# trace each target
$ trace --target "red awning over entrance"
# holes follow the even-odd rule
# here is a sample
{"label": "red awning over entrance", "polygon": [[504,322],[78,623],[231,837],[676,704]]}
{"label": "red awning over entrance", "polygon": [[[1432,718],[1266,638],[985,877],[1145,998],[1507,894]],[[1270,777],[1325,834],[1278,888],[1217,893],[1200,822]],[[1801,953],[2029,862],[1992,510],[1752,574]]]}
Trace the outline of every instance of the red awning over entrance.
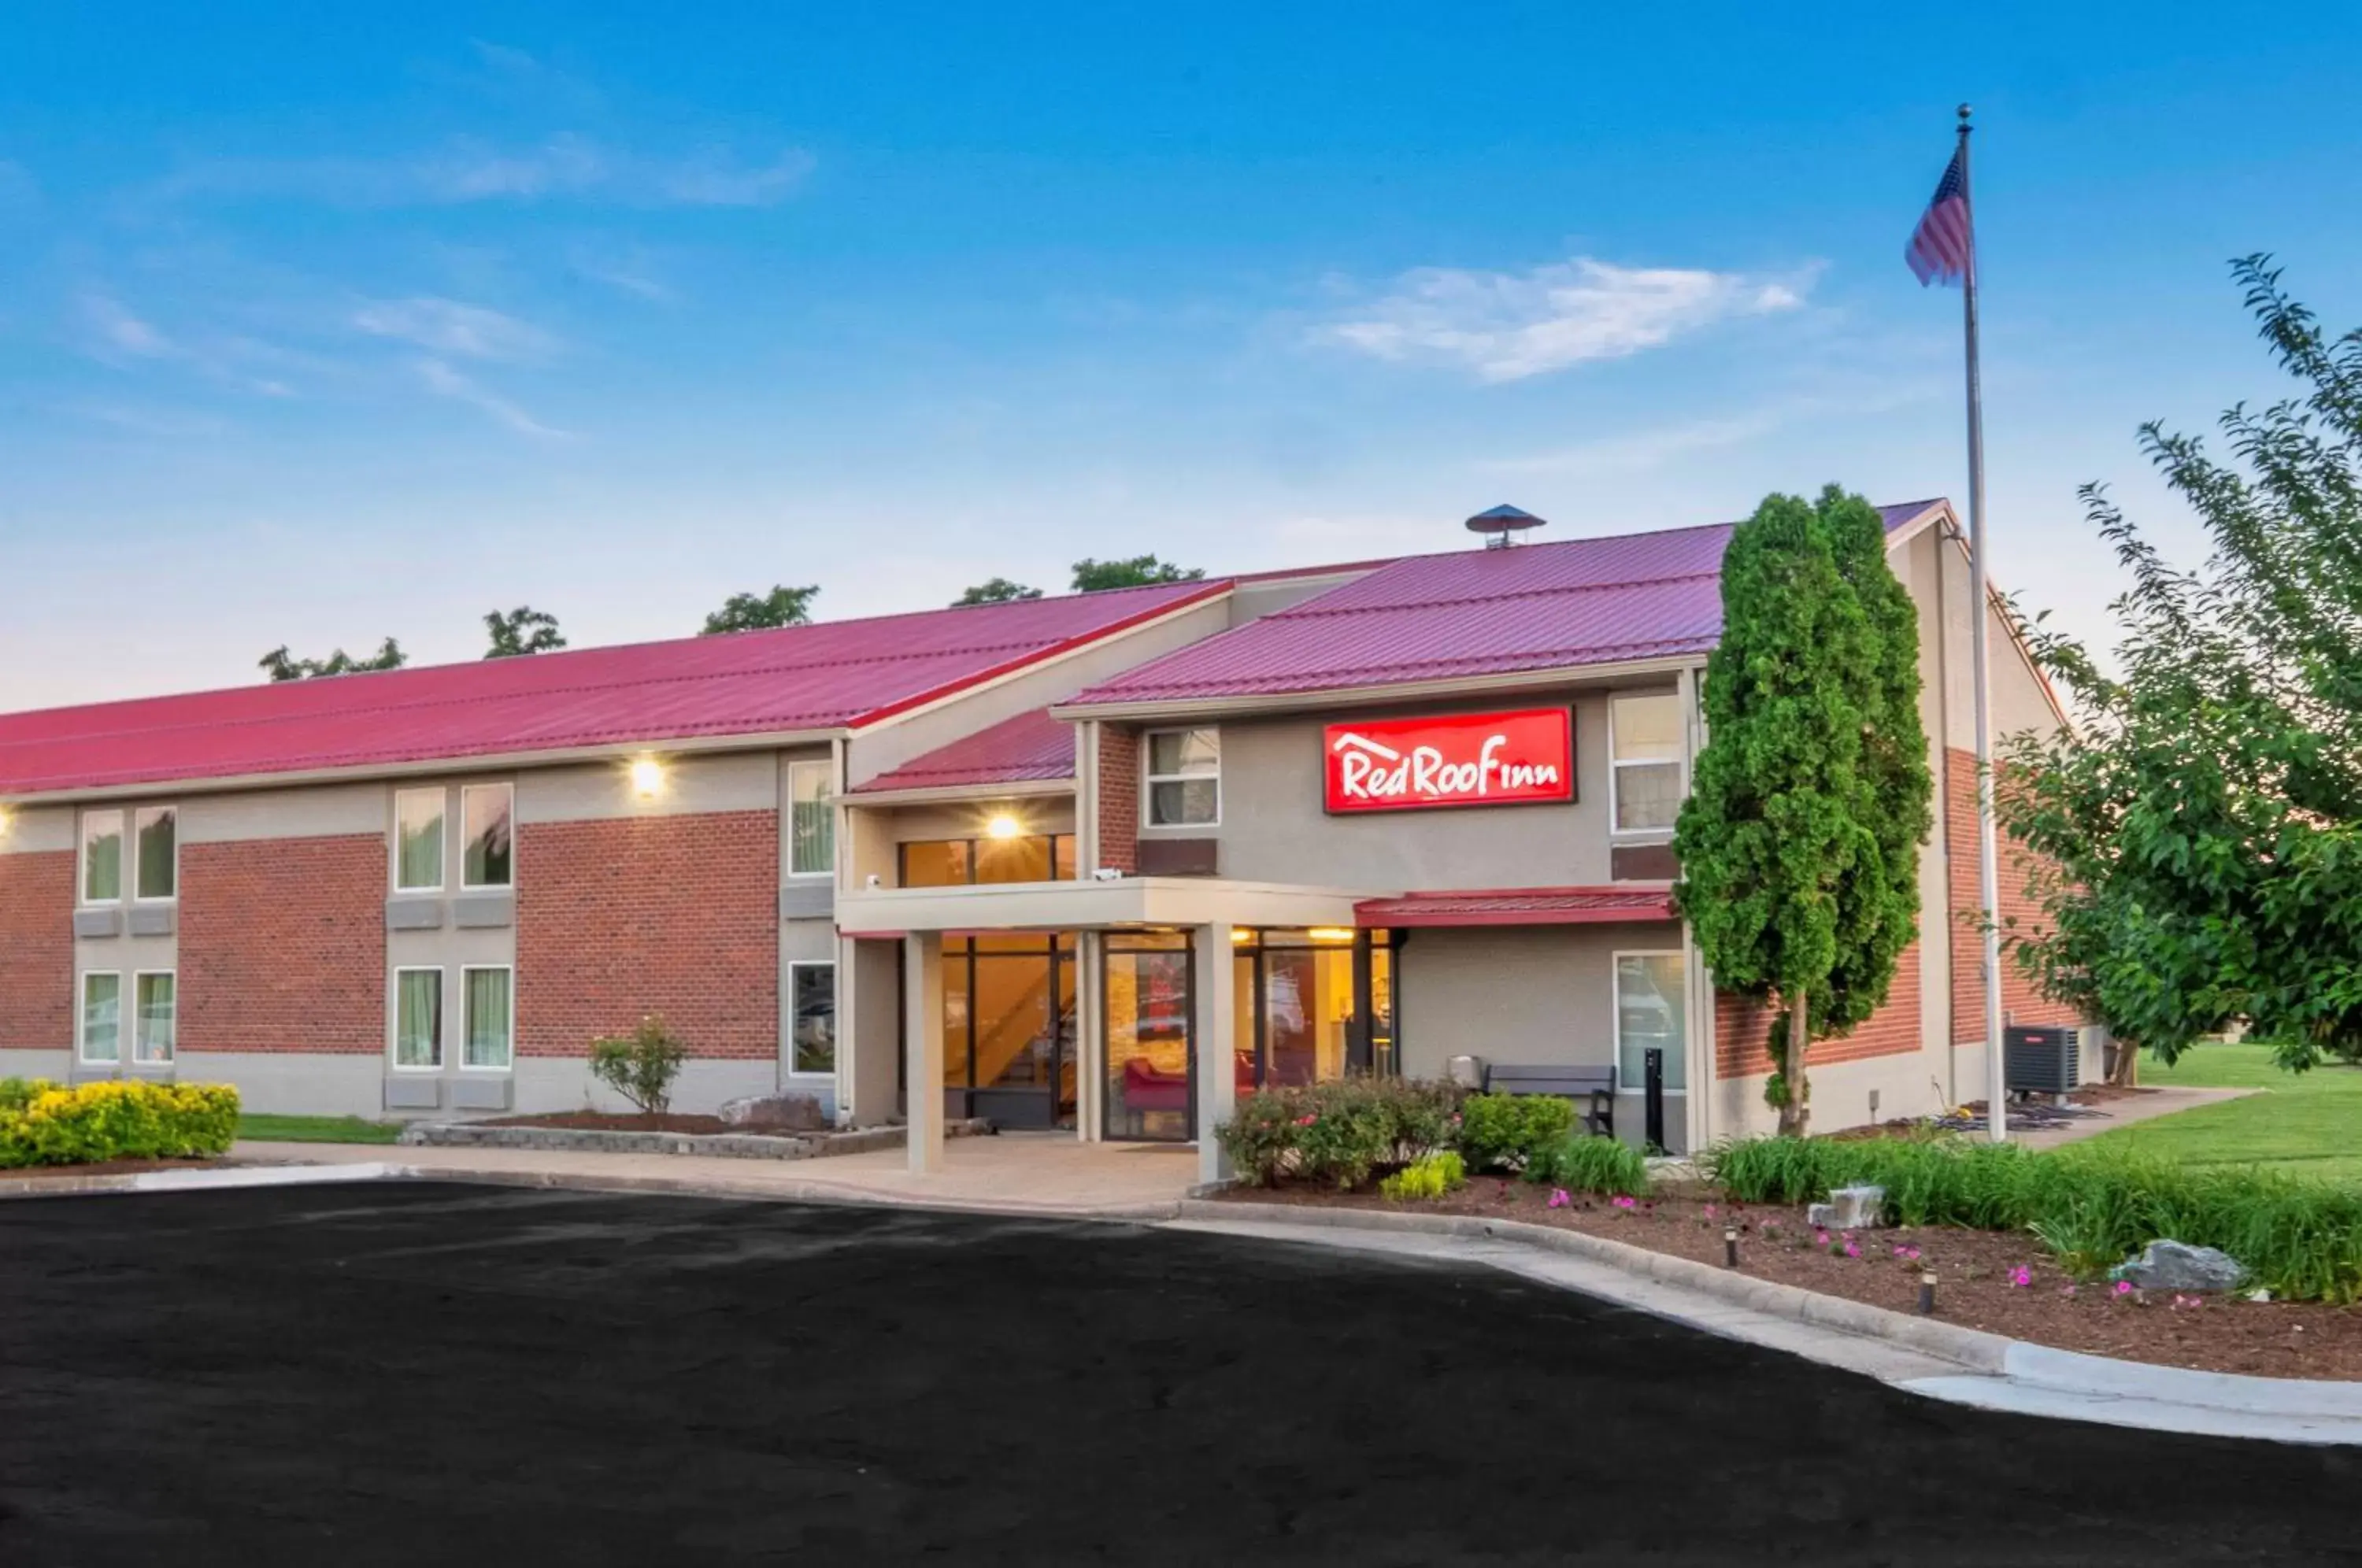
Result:
{"label": "red awning over entrance", "polygon": [[1672,920],[1674,916],[1670,890],[1660,887],[1572,887],[1418,892],[1396,898],[1364,900],[1355,905],[1357,924],[1366,928],[1390,928],[1600,923]]}

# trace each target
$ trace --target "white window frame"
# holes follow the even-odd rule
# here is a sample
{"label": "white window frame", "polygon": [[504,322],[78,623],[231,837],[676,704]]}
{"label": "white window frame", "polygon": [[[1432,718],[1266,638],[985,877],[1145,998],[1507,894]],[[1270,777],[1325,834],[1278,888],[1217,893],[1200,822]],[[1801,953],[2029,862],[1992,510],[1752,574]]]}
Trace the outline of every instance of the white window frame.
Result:
{"label": "white window frame", "polygon": [[[178,1043],[178,1000],[177,970],[169,968],[134,971],[130,1001],[131,1027],[130,1053],[126,1059],[127,1065],[138,1068],[172,1067],[177,1064]],[[172,981],[171,1029],[172,1038],[170,1054],[161,1057],[149,1057],[140,1054],[144,1018],[139,998],[140,981],[162,977]]]}
{"label": "white window frame", "polygon": [[1692,784],[1686,757],[1619,759],[1617,753],[1615,715],[1617,703],[1622,701],[1662,698],[1673,703],[1678,716],[1679,691],[1661,692],[1641,690],[1610,694],[1607,702],[1608,739],[1608,823],[1611,839],[1634,843],[1669,842],[1676,830],[1672,827],[1624,828],[1617,825],[1620,818],[1620,775],[1625,767],[1673,766],[1681,776],[1681,799],[1685,801]]}
{"label": "white window frame", "polygon": [[[1222,823],[1224,801],[1221,727],[1213,723],[1159,727],[1142,732],[1140,744],[1142,783],[1140,793],[1140,826],[1164,830],[1195,830],[1219,828]],[[1212,773],[1156,774],[1153,770],[1153,740],[1160,735],[1187,735],[1200,732],[1212,734],[1216,739],[1216,767]],[[1158,783],[1182,783],[1209,779],[1214,783],[1216,808],[1212,818],[1205,822],[1159,823],[1153,817],[1154,789]]]}
{"label": "white window frame", "polygon": [[[136,883],[136,868],[131,864],[131,843],[128,836],[130,813],[118,807],[83,811],[76,819],[77,843],[76,866],[76,907],[85,909],[105,908],[123,903],[128,885],[127,872],[132,873],[132,881]],[[95,819],[111,818],[115,820],[118,845],[117,888],[112,898],[94,900],[89,895],[90,823]]]}
{"label": "white window frame", "polygon": [[[126,1042],[124,1038],[125,1004],[122,983],[125,975],[121,970],[82,970],[76,987],[75,1059],[80,1066],[122,1068],[126,1061]],[[116,982],[116,1000],[115,1055],[111,1058],[97,1058],[89,1055],[89,1009],[88,988],[91,978],[110,977]]]}
{"label": "white window frame", "polygon": [[[480,964],[461,966],[457,1055],[454,1065],[462,1073],[484,1076],[506,1076],[513,1073],[517,1054],[516,1027],[517,995],[514,964]],[[497,1066],[473,1066],[467,1061],[469,1030],[469,976],[482,972],[498,972],[507,976],[505,1036],[508,1060]]]}
{"label": "white window frame", "polygon": [[[143,806],[130,812],[129,829],[125,843],[128,890],[134,902],[153,905],[177,902],[178,892],[178,855],[181,836],[177,805]],[[149,898],[138,892],[141,867],[140,820],[170,813],[173,818],[171,893]]]}
{"label": "white window frame", "polygon": [[1610,958],[1611,1042],[1614,1052],[1617,1093],[1644,1094],[1645,1080],[1626,1083],[1623,1064],[1621,988],[1621,962],[1627,958],[1672,958],[1680,961],[1683,972],[1680,990],[1683,1010],[1683,1032],[1678,1055],[1668,1059],[1680,1063],[1681,1084],[1667,1084],[1666,1095],[1691,1093],[1688,1083],[1693,1026],[1688,981],[1688,955],[1683,947],[1661,949],[1612,949]]}
{"label": "white window frame", "polygon": [[[512,780],[462,785],[458,789],[459,834],[457,845],[461,892],[513,892],[519,871],[515,786]],[[467,859],[472,836],[467,805],[469,794],[492,789],[505,792],[507,803],[507,822],[511,839],[509,879],[501,883],[475,883],[468,880]]]}
{"label": "white window frame", "polygon": [[[426,788],[397,789],[394,792],[392,828],[390,842],[390,875],[393,892],[398,895],[441,893],[447,880],[452,841],[450,791],[444,786]],[[405,885],[403,881],[402,803],[405,798],[430,797],[437,798],[441,833],[434,885]]]}
{"label": "white window frame", "polygon": [[[441,1074],[447,1055],[448,990],[444,965],[410,965],[395,966],[392,971],[392,980],[387,1005],[386,1058],[390,1072],[421,1076]],[[428,1065],[404,1064],[399,1060],[402,977],[417,973],[432,973],[437,977],[437,1021],[434,1062]]]}
{"label": "white window frame", "polygon": [[796,1066],[795,1012],[797,973],[800,969],[823,968],[832,971],[831,983],[833,1001],[841,1006],[843,993],[838,989],[837,963],[834,959],[819,960],[792,960],[789,962],[785,1012],[787,1059],[787,1077],[808,1080],[834,1079],[837,1063],[843,1060],[844,1043],[841,1033],[833,1043],[832,1066],[825,1069],[800,1069]]}
{"label": "white window frame", "polygon": [[[828,758],[803,758],[790,761],[788,766],[788,878],[792,880],[821,880],[833,878],[835,871],[836,845],[835,800],[833,760]],[[815,769],[822,775],[823,787],[821,801],[830,809],[831,820],[828,865],[818,870],[799,871],[795,868],[795,849],[794,813],[798,800],[796,783],[797,776]]]}

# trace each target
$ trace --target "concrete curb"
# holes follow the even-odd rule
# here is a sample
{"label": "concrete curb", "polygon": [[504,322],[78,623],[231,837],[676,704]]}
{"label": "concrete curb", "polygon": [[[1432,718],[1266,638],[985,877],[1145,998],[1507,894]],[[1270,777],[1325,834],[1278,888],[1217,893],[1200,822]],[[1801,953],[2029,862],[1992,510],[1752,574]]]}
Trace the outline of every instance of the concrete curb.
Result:
{"label": "concrete curb", "polygon": [[454,1169],[387,1165],[381,1168],[385,1176],[414,1179],[552,1190],[696,1197],[841,1207],[879,1208],[1031,1219],[1118,1222],[1156,1222],[1178,1218],[1180,1204],[1175,1201],[1100,1206],[1032,1204],[1002,1200],[967,1201],[931,1195],[858,1191],[822,1183],[745,1182],[694,1176],[643,1176],[524,1170]]}
{"label": "concrete curb", "polygon": [[[492,1148],[532,1152],[680,1155],[788,1161],[828,1158],[905,1146],[907,1131],[900,1127],[804,1133],[692,1133],[511,1125],[487,1122],[433,1122],[414,1124],[402,1134],[401,1146]],[[948,1137],[981,1136],[991,1132],[989,1121],[965,1118],[946,1124]]]}
{"label": "concrete curb", "polygon": [[1622,1272],[1686,1288],[1765,1315],[1891,1342],[1988,1375],[2003,1375],[2006,1353],[2014,1342],[1992,1334],[1764,1280],[1574,1231],[1473,1216],[1385,1212],[1380,1210],[1189,1199],[1179,1204],[1182,1218],[1325,1228],[1376,1230],[1516,1242],[1601,1263]]}
{"label": "concrete curb", "polygon": [[[1190,1199],[1181,1203],[1182,1219],[1249,1223],[1270,1228],[1363,1230],[1506,1241],[1586,1258],[1634,1275],[1680,1286],[1749,1310],[1898,1345],[1961,1366],[1975,1377],[1908,1380],[1896,1386],[1953,1401],[2125,1424],[2316,1442],[2362,1443],[2362,1382],[2273,1378],[2193,1371],[2060,1350],[1771,1282],[1585,1233],[1526,1222],[1477,1217]],[[2043,1396],[2061,1397],[2081,1406],[2063,1409]],[[1995,1397],[2003,1384],[2025,1399]]]}
{"label": "concrete curb", "polygon": [[193,1169],[171,1169],[150,1172],[0,1180],[0,1200],[116,1193],[170,1192],[367,1182],[409,1174],[408,1168],[379,1163],[303,1165],[235,1165]]}

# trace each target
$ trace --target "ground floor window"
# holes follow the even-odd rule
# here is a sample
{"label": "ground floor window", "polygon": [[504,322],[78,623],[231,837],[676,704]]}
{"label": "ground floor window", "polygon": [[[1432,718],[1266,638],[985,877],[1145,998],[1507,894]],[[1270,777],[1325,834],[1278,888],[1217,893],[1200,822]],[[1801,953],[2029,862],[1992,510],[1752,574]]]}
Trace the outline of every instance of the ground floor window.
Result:
{"label": "ground floor window", "polygon": [[1108,1139],[1184,1142],[1194,1136],[1192,939],[1184,933],[1109,933],[1102,944],[1106,1092],[1102,1135]]}
{"label": "ground floor window", "polygon": [[1353,1072],[1390,1075],[1398,1070],[1394,1021],[1396,977],[1391,933],[1336,928],[1249,930],[1234,930],[1234,1048],[1240,1058],[1240,1088],[1280,1087],[1331,1080]]}
{"label": "ground floor window", "polygon": [[148,1065],[169,1065],[174,1058],[176,1037],[177,976],[171,972],[140,972],[135,978],[136,1023],[134,1043],[134,1061]]}
{"label": "ground floor window", "polygon": [[393,1042],[393,1066],[405,1069],[436,1069],[442,1065],[443,974],[439,968],[402,968],[395,971],[395,1010]]}
{"label": "ground floor window", "polygon": [[513,1017],[513,972],[508,966],[470,966],[463,969],[464,1021],[462,1067],[482,1069],[507,1069],[512,1064]]}
{"label": "ground floor window", "polygon": [[1683,954],[1678,950],[1619,953],[1614,955],[1614,998],[1617,1054],[1617,1088],[1628,1092],[1640,1092],[1646,1081],[1647,1053],[1652,1049],[1661,1051],[1664,1089],[1669,1093],[1682,1092],[1686,1083],[1687,1008]]}
{"label": "ground floor window", "polygon": [[83,977],[79,1026],[79,1056],[83,1062],[112,1064],[120,1061],[120,1006],[121,975],[114,973],[86,973]]}
{"label": "ground floor window", "polygon": [[790,1030],[790,1071],[800,1074],[833,1075],[835,1064],[836,997],[835,965],[832,962],[798,962],[789,965],[789,987]]}

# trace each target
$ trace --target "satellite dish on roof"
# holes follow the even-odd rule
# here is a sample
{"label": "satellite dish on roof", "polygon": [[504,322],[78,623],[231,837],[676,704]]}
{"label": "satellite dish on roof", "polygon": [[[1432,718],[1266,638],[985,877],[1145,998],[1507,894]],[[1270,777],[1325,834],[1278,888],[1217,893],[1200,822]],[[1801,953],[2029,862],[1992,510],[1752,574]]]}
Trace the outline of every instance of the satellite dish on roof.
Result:
{"label": "satellite dish on roof", "polygon": [[1468,518],[1465,523],[1467,530],[1485,536],[1485,547],[1490,549],[1509,547],[1518,533],[1545,525],[1546,520],[1507,503],[1488,509]]}

